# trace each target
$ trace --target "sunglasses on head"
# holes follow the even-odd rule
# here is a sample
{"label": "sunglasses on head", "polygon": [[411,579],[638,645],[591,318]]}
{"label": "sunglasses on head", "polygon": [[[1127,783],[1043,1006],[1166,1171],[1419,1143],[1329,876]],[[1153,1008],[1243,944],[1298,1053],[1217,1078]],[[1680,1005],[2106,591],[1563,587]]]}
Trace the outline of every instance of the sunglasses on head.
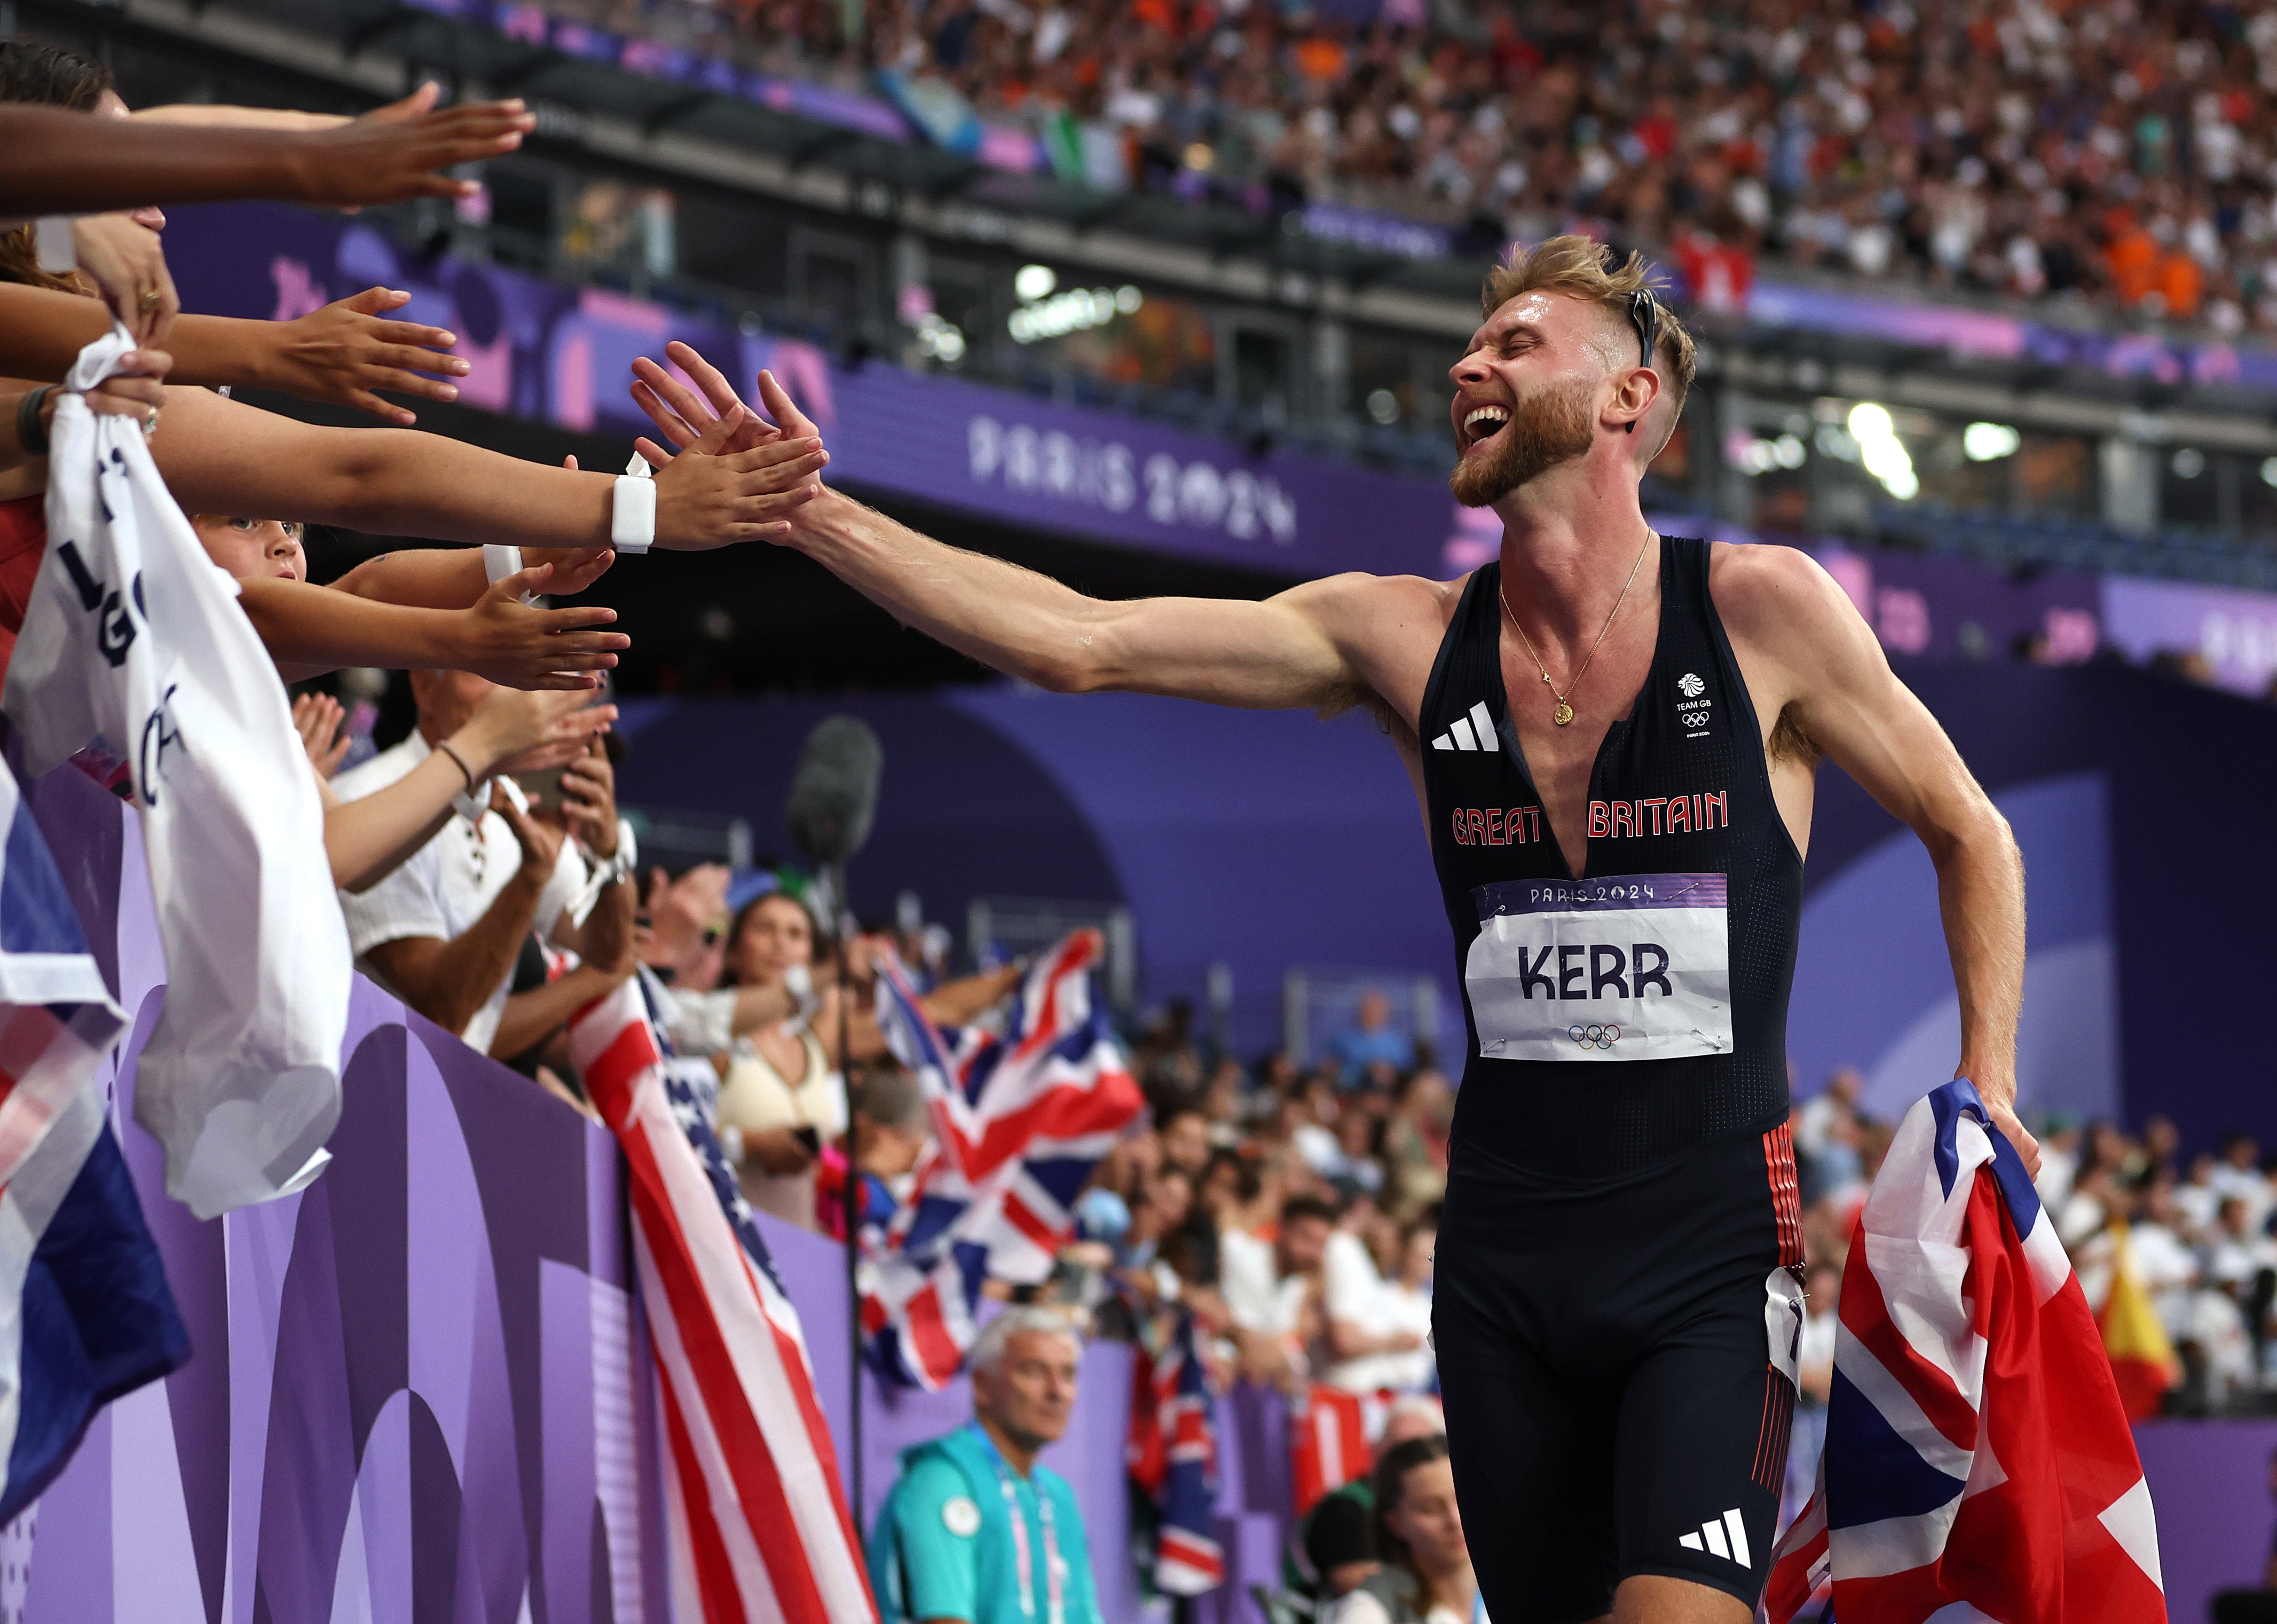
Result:
{"label": "sunglasses on head", "polygon": [[1662,319],[1656,298],[1649,289],[1639,288],[1630,295],[1629,318],[1639,333],[1641,346],[1640,366],[1652,367]]}

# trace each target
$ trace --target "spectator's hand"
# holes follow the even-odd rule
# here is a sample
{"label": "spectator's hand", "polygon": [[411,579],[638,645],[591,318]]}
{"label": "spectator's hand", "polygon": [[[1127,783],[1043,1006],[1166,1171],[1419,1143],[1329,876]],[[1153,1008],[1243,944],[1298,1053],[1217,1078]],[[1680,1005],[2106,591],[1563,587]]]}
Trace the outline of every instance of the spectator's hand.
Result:
{"label": "spectator's hand", "polygon": [[141,347],[164,344],[180,307],[157,233],[122,212],[76,217],[70,225],[79,268],[95,283],[110,309]]}
{"label": "spectator's hand", "polygon": [[[547,595],[557,599],[583,593],[611,567],[617,554],[611,549],[540,549],[525,547],[520,550],[525,568],[550,565],[553,571],[547,586]],[[565,458],[565,467],[575,471],[578,465],[575,455]]]}
{"label": "spectator's hand", "polygon": [[590,705],[583,690],[554,691],[498,688],[484,696],[452,743],[482,775],[543,771],[567,765],[582,755],[593,736],[606,729],[617,715],[616,706]]}
{"label": "spectator's hand", "polygon": [[522,569],[491,584],[474,606],[458,613],[465,628],[455,646],[462,652],[454,664],[500,684],[515,688],[589,690],[601,685],[594,673],[613,667],[630,639],[622,634],[593,629],[614,622],[616,611],[597,606],[555,609],[534,609],[519,601],[523,595],[545,591],[555,566],[544,564]]}
{"label": "spectator's hand", "polygon": [[686,973],[704,950],[705,932],[725,917],[731,873],[725,865],[707,864],[690,869],[676,881],[669,881],[662,868],[651,871],[644,908],[651,922],[644,955],[650,964]]}
{"label": "spectator's hand", "polygon": [[765,1171],[780,1178],[805,1172],[816,1158],[788,1126],[746,1132],[743,1137],[744,1160],[757,1162]]}
{"label": "spectator's hand", "polygon": [[619,828],[613,786],[613,769],[598,737],[589,740],[584,751],[565,768],[561,779],[563,818],[588,854],[605,864],[615,857],[619,841]]}
{"label": "spectator's hand", "polygon": [[468,362],[441,353],[458,342],[453,332],[421,324],[382,319],[383,313],[408,303],[409,293],[375,286],[286,323],[269,324],[270,350],[257,366],[262,383],[305,400],[350,406],[403,428],[416,422],[415,413],[381,400],[374,392],[380,389],[446,402],[457,399],[456,384],[420,375],[424,371],[462,377],[471,370]]}
{"label": "spectator's hand", "polygon": [[[819,429],[802,413],[768,370],[760,371],[758,381],[762,404],[774,421],[772,425],[759,419],[735,393],[724,376],[691,347],[676,340],[667,345],[667,357],[702,390],[701,397],[648,357],[635,358],[633,398],[677,449],[692,446],[719,419],[741,413],[738,427],[725,446],[728,452],[742,451],[781,438],[820,439]],[[644,438],[636,447],[655,468],[671,460],[661,447]]]}
{"label": "spectator's hand", "polygon": [[656,545],[680,550],[705,550],[742,541],[781,540],[791,534],[784,516],[820,492],[813,478],[830,459],[817,439],[778,438],[749,450],[730,454],[724,450],[747,416],[740,408],[717,421],[683,454],[663,461],[655,477],[657,504]]}
{"label": "spectator's hand", "polygon": [[[126,416],[154,428],[164,399],[163,380],[171,365],[171,356],[163,350],[136,349],[121,357],[120,370],[83,397],[90,409],[97,415]],[[42,405],[43,426],[52,434],[54,410],[64,391],[51,390]]]}
{"label": "spectator's hand", "polygon": [[520,101],[468,104],[434,112],[439,88],[430,81],[404,98],[338,127],[308,134],[299,147],[297,165],[302,182],[296,201],[326,206],[346,207],[392,202],[424,196],[456,199],[478,194],[479,182],[441,176],[438,172],[515,150],[536,121]]}
{"label": "spectator's hand", "polygon": [[558,861],[562,843],[567,836],[567,827],[535,819],[516,802],[502,786],[493,785],[490,809],[499,813],[507,822],[522,853],[522,869],[535,873],[542,881],[551,875]]}
{"label": "spectator's hand", "polygon": [[337,699],[327,695],[312,693],[295,698],[292,708],[292,718],[311,766],[320,777],[329,779],[336,773],[353,741],[341,727],[346,713]]}

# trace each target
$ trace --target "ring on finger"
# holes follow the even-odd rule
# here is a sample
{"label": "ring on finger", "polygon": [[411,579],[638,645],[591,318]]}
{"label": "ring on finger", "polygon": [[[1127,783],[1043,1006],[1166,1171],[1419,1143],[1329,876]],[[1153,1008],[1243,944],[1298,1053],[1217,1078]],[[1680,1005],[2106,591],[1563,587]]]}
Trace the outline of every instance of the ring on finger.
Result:
{"label": "ring on finger", "polygon": [[138,311],[146,316],[155,313],[159,309],[162,302],[162,295],[159,290],[154,287],[145,289],[141,294],[137,301]]}
{"label": "ring on finger", "polygon": [[141,425],[146,438],[154,436],[159,426],[160,416],[160,408],[156,406],[148,407],[141,421]]}

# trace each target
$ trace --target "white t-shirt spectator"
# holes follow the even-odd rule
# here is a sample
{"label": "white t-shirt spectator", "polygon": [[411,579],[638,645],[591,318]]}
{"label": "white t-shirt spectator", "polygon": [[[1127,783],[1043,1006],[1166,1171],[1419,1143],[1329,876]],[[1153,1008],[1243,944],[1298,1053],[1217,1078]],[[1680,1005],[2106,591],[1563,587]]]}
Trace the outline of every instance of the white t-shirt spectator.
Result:
{"label": "white t-shirt spectator", "polygon": [[2142,1219],[2130,1226],[2129,1249],[2138,1277],[2170,1337],[2186,1339],[2190,1334],[2192,1317],[2190,1288],[2199,1274],[2197,1259],[2167,1226],[2154,1221]]}
{"label": "white t-shirt spectator", "polygon": [[1303,1277],[1281,1277],[1273,1244],[1245,1231],[1230,1230],[1220,1236],[1220,1286],[1226,1305],[1236,1323],[1247,1331],[1283,1337],[1296,1331],[1300,1321],[1307,1285]]}
{"label": "white t-shirt spectator", "polygon": [[2174,1190],[2174,1201],[2187,1230],[2194,1235],[2202,1234],[2213,1229],[2218,1215],[2221,1195],[2212,1181],[2198,1182],[2194,1179],[2178,1185]]}
{"label": "white t-shirt spectator", "polygon": [[[410,938],[456,939],[477,923],[521,866],[522,851],[504,816],[486,809],[477,822],[455,813],[432,839],[396,869],[362,894],[340,892],[353,954],[361,961],[370,949],[389,942]],[[345,802],[369,795],[405,777],[433,751],[416,728],[404,741],[333,780],[332,789]],[[574,840],[565,839],[555,868],[540,896],[532,927],[541,935],[549,935],[565,908],[585,889],[587,871]],[[510,969],[460,1034],[470,1047],[486,1053],[506,1001],[512,977]],[[518,793],[509,781],[500,780],[511,796]]]}
{"label": "white t-shirt spectator", "polygon": [[2036,1192],[2044,1207],[2052,1212],[2060,1210],[2068,1200],[2077,1169],[2077,1157],[2075,1154],[2043,1144],[2041,1150],[2041,1171],[2034,1182]]}
{"label": "white t-shirt spectator", "polygon": [[2258,1233],[2240,1237],[2220,1232],[2205,1250],[2204,1274],[2208,1284],[2237,1289],[2250,1288],[2256,1277],[2265,1269],[2277,1269],[2277,1243]]}
{"label": "white t-shirt spectator", "polygon": [[[1341,1229],[1331,1235],[1325,1249],[1322,1272],[1324,1308],[1329,1321],[1347,1323],[1369,1335],[1381,1337],[1404,1331],[1428,1338],[1430,1328],[1430,1297],[1382,1278],[1364,1243],[1355,1235]],[[1386,1352],[1340,1361],[1329,1369],[1326,1378],[1335,1385],[1354,1392],[1417,1391],[1428,1384],[1434,1369],[1431,1351],[1426,1346],[1402,1353]]]}
{"label": "white t-shirt spectator", "polygon": [[2245,1203],[2248,1228],[2258,1234],[2261,1232],[2277,1200],[2268,1178],[2257,1168],[2239,1169],[2222,1162],[2213,1168],[2211,1184],[2220,1200],[2235,1198]]}

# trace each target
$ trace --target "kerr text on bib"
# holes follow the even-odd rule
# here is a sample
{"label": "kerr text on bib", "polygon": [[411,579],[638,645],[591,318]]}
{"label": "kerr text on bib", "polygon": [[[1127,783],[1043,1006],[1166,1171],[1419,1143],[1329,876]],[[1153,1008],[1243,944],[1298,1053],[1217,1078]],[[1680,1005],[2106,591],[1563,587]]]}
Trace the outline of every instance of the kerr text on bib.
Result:
{"label": "kerr text on bib", "polygon": [[1725,875],[1719,873],[1647,873],[1571,881],[1545,879],[1504,881],[1474,888],[1481,928],[1468,952],[1466,973],[1482,1058],[1524,1060],[1639,1060],[1726,1053],[1732,1048]]}

